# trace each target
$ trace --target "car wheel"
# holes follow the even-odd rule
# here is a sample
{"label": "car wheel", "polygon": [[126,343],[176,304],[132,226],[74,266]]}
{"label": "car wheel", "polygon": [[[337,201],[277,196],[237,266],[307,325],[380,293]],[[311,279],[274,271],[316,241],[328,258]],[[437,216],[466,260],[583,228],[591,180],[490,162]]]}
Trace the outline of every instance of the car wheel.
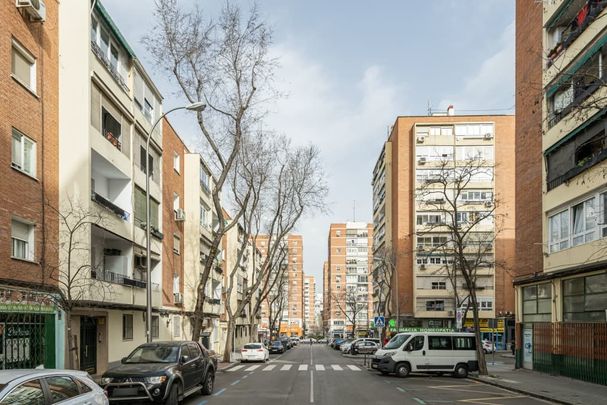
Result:
{"label": "car wheel", "polygon": [[407,377],[410,373],[410,366],[406,363],[401,363],[396,366],[396,374],[397,376],[402,378]]}
{"label": "car wheel", "polygon": [[177,384],[173,384],[170,391],[169,395],[166,400],[165,399],[164,405],[178,405],[178,399],[179,401],[178,394],[178,389]]}
{"label": "car wheel", "polygon": [[462,364],[458,364],[455,369],[454,374],[455,377],[460,378],[466,378],[468,375],[468,368],[466,365]]}
{"label": "car wheel", "polygon": [[211,395],[213,391],[214,385],[214,373],[210,370],[209,370],[206,377],[201,391],[203,395]]}

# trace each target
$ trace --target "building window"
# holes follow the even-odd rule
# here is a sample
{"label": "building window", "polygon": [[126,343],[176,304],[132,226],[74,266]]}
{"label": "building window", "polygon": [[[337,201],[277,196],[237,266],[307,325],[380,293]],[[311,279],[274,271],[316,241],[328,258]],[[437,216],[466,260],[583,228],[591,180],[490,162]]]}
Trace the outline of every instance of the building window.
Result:
{"label": "building window", "polygon": [[[140,167],[141,169],[145,174],[146,170],[146,150],[145,146],[140,146]],[[154,158],[151,153],[148,157],[149,167],[149,171],[148,176],[153,177],[154,173]]]}
{"label": "building window", "polygon": [[426,301],[426,311],[444,311],[444,300],[434,300],[432,301]]}
{"label": "building window", "polygon": [[33,177],[36,176],[36,143],[14,128],[12,131],[12,157],[11,166],[16,169],[21,171]]}
{"label": "building window", "polygon": [[584,277],[580,277],[563,281],[563,295],[564,299],[563,304],[564,321],[605,322],[605,310],[607,307],[607,273],[600,274]]}
{"label": "building window", "polygon": [[157,315],[153,315],[152,318],[152,324],[151,322],[152,330],[152,338],[159,338],[160,322],[159,316]]}
{"label": "building window", "polygon": [[179,338],[180,336],[181,338],[181,316],[177,315],[173,316],[173,337]]}
{"label": "building window", "polygon": [[123,314],[123,319],[122,336],[123,340],[132,340],[133,338],[133,315],[131,314]]}
{"label": "building window", "polygon": [[566,210],[554,215],[549,218],[549,245],[550,253],[556,252],[565,249],[569,247],[569,211]]}
{"label": "building window", "polygon": [[176,213],[180,208],[180,197],[177,193],[173,193],[173,209]]}
{"label": "building window", "polygon": [[576,246],[582,244],[587,243],[595,239],[596,219],[595,198],[590,199],[585,201],[572,207],[571,211],[572,221],[572,246]]}
{"label": "building window", "polygon": [[14,219],[12,219],[11,224],[12,251],[11,256],[18,259],[33,261],[34,259],[34,225]]}
{"label": "building window", "polygon": [[179,274],[175,273],[174,272],[173,279],[173,294],[177,294],[180,293],[180,278]]}
{"label": "building window", "polygon": [[180,238],[178,235],[174,235],[173,238],[174,241],[173,246],[173,253],[179,255],[180,253]]}
{"label": "building window", "polygon": [[[102,106],[102,113],[101,117],[102,121],[102,133],[105,138],[115,147],[120,150],[122,150],[121,133],[122,128],[121,125],[121,117],[115,117],[106,109]],[[144,157],[145,155],[145,149],[144,152]]]}
{"label": "building window", "polygon": [[552,300],[551,287],[551,283],[546,283],[524,287],[522,288],[523,304],[523,322],[551,322],[551,306]]}
{"label": "building window", "polygon": [[442,281],[438,282],[432,282],[431,285],[432,290],[446,290],[446,282]]}
{"label": "building window", "polygon": [[210,228],[211,224],[211,211],[209,207],[203,202],[201,200],[200,205],[200,225],[204,227]]}
{"label": "building window", "polygon": [[210,177],[209,175],[201,164],[200,173],[200,184],[202,189],[208,194],[210,193]]}
{"label": "building window", "polygon": [[[146,222],[146,196],[144,191],[137,186],[135,189],[135,204],[134,209],[135,225],[142,227]],[[151,198],[150,201],[150,206],[151,210],[150,214],[151,224],[153,228],[159,229],[158,218],[159,206],[158,202]]]}
{"label": "building window", "polygon": [[173,166],[174,170],[178,173],[180,173],[180,156],[178,153],[174,153],[173,160]]}
{"label": "building window", "polygon": [[15,41],[12,42],[11,61],[11,73],[14,78],[34,93],[36,92],[36,60],[29,52]]}

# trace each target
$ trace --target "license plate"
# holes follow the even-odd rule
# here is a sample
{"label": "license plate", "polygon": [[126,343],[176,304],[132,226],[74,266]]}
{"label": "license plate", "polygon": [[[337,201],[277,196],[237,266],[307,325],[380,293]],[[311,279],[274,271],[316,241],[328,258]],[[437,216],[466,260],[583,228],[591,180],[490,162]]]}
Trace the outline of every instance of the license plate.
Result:
{"label": "license plate", "polygon": [[115,388],[113,391],[113,396],[137,396],[138,392],[138,388],[134,387],[136,388]]}

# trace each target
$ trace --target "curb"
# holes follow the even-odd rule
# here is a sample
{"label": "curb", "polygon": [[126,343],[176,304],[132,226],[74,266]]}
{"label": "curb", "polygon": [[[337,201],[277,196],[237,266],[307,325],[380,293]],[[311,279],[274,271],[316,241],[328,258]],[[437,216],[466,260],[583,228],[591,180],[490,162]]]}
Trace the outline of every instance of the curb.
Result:
{"label": "curb", "polygon": [[576,405],[573,403],[564,401],[551,397],[541,394],[512,387],[512,386],[497,382],[493,381],[488,381],[482,378],[474,376],[469,376],[469,378],[482,383],[489,385],[495,386],[503,389],[522,394],[526,395],[540,399],[552,402],[565,405]]}

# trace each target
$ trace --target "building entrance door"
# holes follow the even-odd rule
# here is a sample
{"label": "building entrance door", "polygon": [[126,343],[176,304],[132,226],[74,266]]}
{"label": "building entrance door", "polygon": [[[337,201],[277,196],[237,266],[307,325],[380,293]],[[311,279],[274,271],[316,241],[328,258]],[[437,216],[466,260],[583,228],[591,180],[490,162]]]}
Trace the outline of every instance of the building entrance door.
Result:
{"label": "building entrance door", "polygon": [[95,318],[82,316],[80,320],[80,369],[87,372],[92,375],[96,374],[97,362],[97,319]]}

